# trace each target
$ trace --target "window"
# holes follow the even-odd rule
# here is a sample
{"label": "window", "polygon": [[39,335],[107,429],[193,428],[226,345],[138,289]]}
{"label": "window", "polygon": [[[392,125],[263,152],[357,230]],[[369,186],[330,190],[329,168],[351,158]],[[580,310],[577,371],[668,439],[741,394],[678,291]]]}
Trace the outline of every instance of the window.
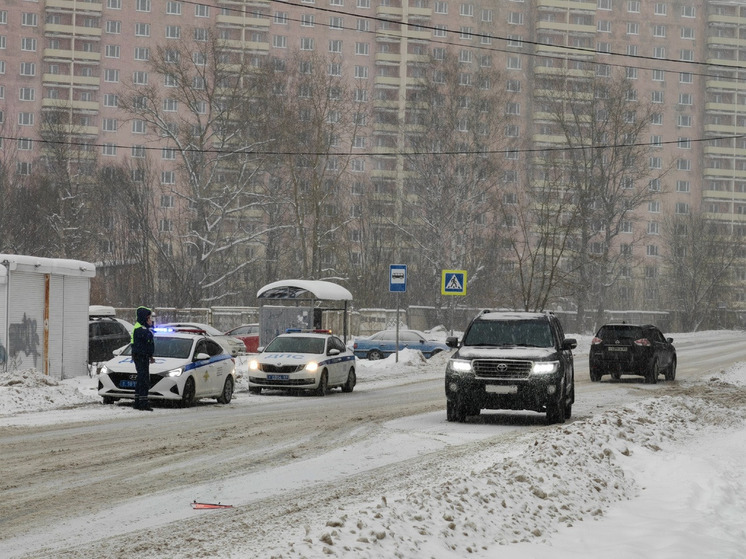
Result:
{"label": "window", "polygon": [[300,49],[304,51],[313,51],[314,49],[314,41],[312,38],[302,37],[300,40]]}
{"label": "window", "polygon": [[332,76],[341,76],[342,74],[342,64],[337,62],[334,62],[329,64],[329,75]]}
{"label": "window", "polygon": [[107,8],[115,10],[121,10],[122,6],[122,0],[107,0]]}
{"label": "window", "polygon": [[180,27],[178,26],[167,26],[165,31],[165,35],[167,39],[179,39],[180,37]]}
{"label": "window", "polygon": [[356,42],[355,50],[355,54],[358,55],[368,55],[369,53],[369,43]]}
{"label": "window", "polygon": [[508,19],[508,23],[512,25],[522,25],[524,21],[523,13],[517,12],[510,12],[509,15]]}
{"label": "window", "polygon": [[[35,38],[27,38],[23,37],[21,41],[21,51],[28,51],[35,52],[37,48],[37,42]],[[3,48],[5,48],[4,44],[5,36],[2,36],[3,42]]]}
{"label": "window", "polygon": [[655,47],[653,51],[653,57],[655,58],[664,59],[666,55],[666,51],[665,47],[659,46],[660,47]]}
{"label": "window", "polygon": [[329,52],[336,53],[341,53],[342,51],[342,41],[340,40],[330,40],[329,43]]}
{"label": "window", "polygon": [[661,169],[662,167],[662,159],[659,157],[650,157],[650,168],[653,169]]}
{"label": "window", "polygon": [[629,35],[639,35],[639,23],[633,22],[628,22],[627,25],[627,29],[626,34]]}
{"label": "window", "polygon": [[118,127],[117,119],[111,118],[105,118],[102,122],[102,130],[110,132],[116,132]]}
{"label": "window", "polygon": [[335,30],[339,30],[343,29],[343,18],[341,17],[331,16],[329,20],[329,28]]}
{"label": "window", "polygon": [[507,68],[510,69],[521,69],[521,58],[516,56],[517,57],[508,57],[507,64]]}
{"label": "window", "polygon": [[654,201],[649,201],[648,204],[648,211],[651,213],[660,213],[660,201]]}
{"label": "window", "polygon": [[676,191],[679,192],[690,192],[690,182],[685,180],[678,180],[676,183]]}
{"label": "window", "polygon": [[146,151],[145,146],[139,145],[133,145],[131,149],[131,156],[134,158],[144,158],[145,156]]}
{"label": "window", "polygon": [[120,56],[120,47],[117,45],[106,45],[105,50],[105,56],[109,58],[119,58]]}
{"label": "window", "polygon": [[197,27],[199,28],[194,28],[193,32],[194,40],[198,42],[206,42],[207,40],[208,34],[207,29]]}
{"label": "window", "polygon": [[665,71],[657,69],[653,69],[652,80],[654,81],[661,82],[665,81]]}
{"label": "window", "polygon": [[692,117],[689,115],[678,115],[677,122],[678,126],[683,127],[691,127],[692,125]]}
{"label": "window", "polygon": [[367,66],[355,66],[354,73],[355,78],[360,79],[367,79],[369,74],[369,70]]}
{"label": "window", "polygon": [[25,62],[20,63],[20,75],[27,76],[33,76],[36,74],[35,69],[35,63]]}
{"label": "window", "polygon": [[173,231],[173,222],[170,220],[164,218],[159,220],[159,231],[162,232],[169,232]]}
{"label": "window", "polygon": [[103,99],[103,103],[105,107],[117,107],[118,105],[118,96],[115,94],[108,93],[110,94],[105,94]]}
{"label": "window", "polygon": [[27,13],[22,13],[21,25],[26,26],[37,27],[38,23],[37,13]]}
{"label": "window", "polygon": [[133,73],[133,83],[137,85],[148,85],[148,73],[143,71],[138,71]]}
{"label": "window", "polygon": [[682,27],[681,30],[681,38],[683,39],[694,40],[695,36],[693,28],[686,27]]}
{"label": "window", "polygon": [[691,139],[689,138],[679,138],[677,144],[680,149],[691,149]]}
{"label": "window", "polygon": [[690,171],[691,169],[691,161],[687,159],[678,159],[677,162],[677,169],[681,171]]}
{"label": "window", "polygon": [[136,47],[134,50],[134,59],[140,61],[145,61],[149,60],[149,48],[145,47]]}
{"label": "window", "polygon": [[135,36],[148,37],[150,36],[150,25],[145,23],[135,23]]}
{"label": "window", "polygon": [[[611,21],[609,20],[598,20],[597,23],[597,30],[598,32],[607,33],[611,33]],[[601,51],[604,52],[608,52],[606,51]]]}
{"label": "window", "polygon": [[32,147],[33,141],[29,138],[19,138],[17,141],[17,146],[19,150],[27,151],[32,149]]}
{"label": "window", "polygon": [[132,122],[132,132],[136,134],[146,134],[146,122],[142,120],[138,119],[134,119]]}
{"label": "window", "polygon": [[354,98],[355,102],[367,102],[368,98],[368,91],[365,89],[356,89],[355,92]]}
{"label": "window", "polygon": [[682,13],[682,17],[687,18],[695,18],[696,16],[696,7],[694,6],[686,6],[686,5],[681,8]]}
{"label": "window", "polygon": [[440,0],[439,0],[435,2],[435,13],[440,14],[448,14],[448,3],[444,1]]}
{"label": "window", "polygon": [[370,8],[370,0],[357,0],[357,7],[360,8]]}
{"label": "window", "polygon": [[661,183],[660,179],[651,179],[648,186],[649,191],[654,192],[660,192],[661,188]]}
{"label": "window", "polygon": [[640,1],[638,0],[629,0],[627,3],[627,11],[631,13],[640,13]]}
{"label": "window", "polygon": [[114,69],[104,69],[104,81],[106,82],[115,83],[119,82],[119,71]]}
{"label": "window", "polygon": [[105,28],[105,32],[109,34],[121,34],[121,21],[114,21],[110,20],[106,22]]}
{"label": "window", "polygon": [[305,27],[313,27],[314,25],[314,15],[312,14],[302,14],[300,24]]}
{"label": "window", "polygon": [[437,24],[436,26],[435,24],[433,31],[433,35],[436,37],[442,38],[447,36],[446,26],[441,24]]}
{"label": "window", "polygon": [[175,172],[173,171],[167,170],[161,172],[161,184],[175,184]]}
{"label": "window", "polygon": [[652,135],[650,141],[650,145],[654,147],[662,147],[662,136],[658,135]]}
{"label": "window", "polygon": [[151,5],[150,0],[136,0],[136,10],[142,12],[150,12],[151,8]]}
{"label": "window", "polygon": [[471,4],[461,4],[460,7],[459,14],[462,16],[469,17],[473,17],[474,10],[474,6]]}
{"label": "window", "polygon": [[361,159],[353,159],[351,162],[351,168],[352,172],[364,172],[365,170],[365,160]]}
{"label": "window", "polygon": [[166,13],[170,15],[181,15],[182,11],[182,2],[172,0],[167,2]]}
{"label": "window", "polygon": [[35,88],[23,87],[19,91],[19,100],[24,101],[35,101]]}
{"label": "window", "polygon": [[472,27],[462,26],[460,29],[460,34],[459,38],[463,40],[471,40],[473,36],[473,29]]}
{"label": "window", "polygon": [[665,3],[661,2],[656,2],[654,8],[654,14],[657,15],[665,16],[667,13],[667,7]]}
{"label": "window", "polygon": [[666,36],[666,26],[664,25],[655,25],[653,31],[653,35],[654,37],[665,38]]}
{"label": "window", "polygon": [[210,6],[203,4],[195,4],[195,17],[206,18],[210,17]]}
{"label": "window", "polygon": [[171,148],[162,148],[162,159],[165,160],[175,160],[176,156],[176,154],[175,149]]}
{"label": "window", "polygon": [[16,164],[16,173],[19,175],[30,175],[31,173],[32,167],[30,162],[25,162],[18,161]]}
{"label": "window", "polygon": [[102,147],[102,154],[105,156],[116,156],[117,152],[117,146],[114,144],[109,143],[105,143]]}

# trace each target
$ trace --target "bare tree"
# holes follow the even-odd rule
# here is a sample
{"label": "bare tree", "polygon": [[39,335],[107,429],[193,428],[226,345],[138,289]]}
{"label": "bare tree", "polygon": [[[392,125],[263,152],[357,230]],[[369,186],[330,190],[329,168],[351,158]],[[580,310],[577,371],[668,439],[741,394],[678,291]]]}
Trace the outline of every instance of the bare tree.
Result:
{"label": "bare tree", "polygon": [[652,195],[651,183],[658,185],[667,169],[651,170],[649,160],[656,149],[648,143],[646,134],[656,110],[651,103],[638,99],[633,82],[622,76],[579,80],[570,76],[558,75],[547,79],[538,88],[552,92],[552,96],[543,99],[546,111],[551,114],[552,133],[563,136],[562,161],[552,160],[551,165],[559,164],[577,205],[576,222],[576,239],[572,247],[574,254],[572,260],[575,273],[575,296],[579,325],[584,325],[585,314],[589,304],[596,310],[596,322],[600,321],[605,309],[608,291],[618,277],[621,253],[617,241],[627,224],[634,219],[635,210],[650,200]]}
{"label": "bare tree", "polygon": [[[188,305],[242,300],[246,275],[250,274],[257,258],[245,249],[265,235],[261,215],[268,198],[254,178],[262,162],[255,152],[258,141],[246,113],[247,101],[257,83],[241,53],[231,52],[215,34],[209,33],[198,40],[174,42],[155,48],[150,59],[148,83],[129,83],[120,94],[120,105],[154,139],[159,138],[163,158],[172,161],[172,165],[163,164],[160,195],[174,198],[171,216],[161,218],[159,229],[165,240],[158,245],[163,266],[159,268],[159,283],[163,285],[163,298],[168,293],[173,298],[161,304]],[[175,284],[182,287],[177,294],[171,289]]]}
{"label": "bare tree", "polygon": [[701,324],[714,314],[720,304],[728,304],[732,296],[730,288],[731,274],[741,246],[740,238],[730,230],[727,224],[713,222],[700,213],[693,213],[686,215],[676,215],[665,221],[663,234],[669,249],[664,258],[666,269],[663,275],[663,282],[670,307],[678,311],[681,318],[681,326],[684,331],[697,331]]}
{"label": "bare tree", "polygon": [[263,66],[260,81],[265,85],[263,94],[258,91],[251,100],[257,112],[264,112],[263,120],[269,189],[275,204],[267,206],[269,223],[287,226],[286,233],[269,240],[268,251],[276,258],[283,247],[289,251],[293,275],[310,278],[346,276],[348,271],[346,241],[355,217],[348,214],[351,173],[364,167],[365,159],[352,157],[353,142],[360,127],[359,108],[355,103],[354,92],[343,78],[343,66],[340,57],[296,52],[283,59],[269,58]]}
{"label": "bare tree", "polygon": [[404,258],[414,263],[422,283],[413,285],[413,296],[420,301],[432,301],[440,308],[442,302],[438,283],[442,269],[466,269],[470,271],[469,289],[477,289],[481,283],[486,294],[491,284],[482,280],[493,276],[485,271],[500,246],[490,245],[489,231],[497,226],[501,218],[489,199],[499,187],[506,158],[504,129],[510,120],[508,115],[511,98],[506,91],[502,74],[485,63],[465,68],[454,53],[445,50],[441,60],[433,59],[419,70],[423,78],[408,93],[405,122],[400,123],[402,131],[403,170],[408,178],[397,188],[396,199],[400,206],[394,213],[393,221],[398,233],[393,243],[413,247]]}

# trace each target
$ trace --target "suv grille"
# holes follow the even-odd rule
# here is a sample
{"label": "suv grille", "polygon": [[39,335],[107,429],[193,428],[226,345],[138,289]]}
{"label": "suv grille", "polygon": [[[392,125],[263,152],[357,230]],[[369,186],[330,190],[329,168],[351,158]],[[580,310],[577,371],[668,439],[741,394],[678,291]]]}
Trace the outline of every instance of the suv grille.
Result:
{"label": "suv grille", "polygon": [[498,379],[506,379],[510,380],[519,379],[527,380],[533,365],[532,361],[521,360],[491,359],[475,359],[472,364],[474,370],[477,376]]}

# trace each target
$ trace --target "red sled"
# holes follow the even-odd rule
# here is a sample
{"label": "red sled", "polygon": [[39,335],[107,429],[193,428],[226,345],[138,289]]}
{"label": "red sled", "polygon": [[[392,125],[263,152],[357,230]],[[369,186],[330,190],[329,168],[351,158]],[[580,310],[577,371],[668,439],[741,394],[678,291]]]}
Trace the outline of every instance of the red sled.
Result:
{"label": "red sled", "polygon": [[233,508],[233,505],[229,505],[218,503],[204,503],[193,501],[191,505],[193,509],[218,509]]}

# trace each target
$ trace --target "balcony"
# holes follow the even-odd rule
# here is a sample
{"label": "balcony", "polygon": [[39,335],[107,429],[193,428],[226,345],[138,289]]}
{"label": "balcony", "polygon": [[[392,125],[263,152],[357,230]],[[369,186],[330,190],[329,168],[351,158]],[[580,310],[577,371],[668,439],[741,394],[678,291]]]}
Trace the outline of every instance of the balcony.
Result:
{"label": "balcony", "polygon": [[67,74],[53,74],[45,73],[43,76],[43,81],[44,85],[55,86],[60,85],[71,86],[100,86],[100,78],[91,76],[74,76]]}
{"label": "balcony", "polygon": [[88,2],[76,0],[46,0],[45,5],[46,9],[52,11],[74,11],[78,13],[89,13],[99,15],[102,13],[102,3],[98,2]]}
{"label": "balcony", "polygon": [[99,52],[91,52],[75,50],[52,49],[44,48],[43,55],[45,60],[53,59],[66,62],[75,61],[96,62],[100,62],[101,56]]}
{"label": "balcony", "polygon": [[87,40],[100,39],[102,32],[101,28],[95,27],[89,27],[73,25],[53,24],[44,24],[44,33],[48,35],[63,36],[70,37],[74,36],[81,39]]}

